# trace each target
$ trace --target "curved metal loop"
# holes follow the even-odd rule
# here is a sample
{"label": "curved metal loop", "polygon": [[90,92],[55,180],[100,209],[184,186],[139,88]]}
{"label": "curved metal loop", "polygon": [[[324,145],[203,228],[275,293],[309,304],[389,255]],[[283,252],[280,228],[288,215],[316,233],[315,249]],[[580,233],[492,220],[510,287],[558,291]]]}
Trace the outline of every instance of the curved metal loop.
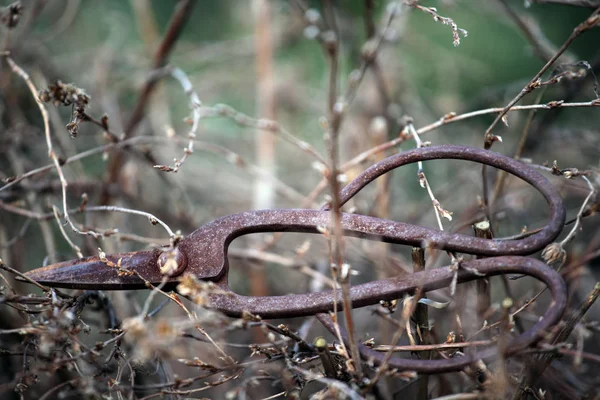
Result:
{"label": "curved metal loop", "polygon": [[[373,165],[358,176],[342,189],[339,202],[343,205],[362,190],[366,185],[388,172],[402,166],[420,161],[447,159],[465,160],[495,167],[505,171],[527,182],[543,195],[550,208],[550,214],[549,223],[538,232],[524,239],[514,240],[490,239],[483,239],[460,234],[444,235],[440,238],[441,242],[453,243],[462,242],[462,248],[455,251],[476,255],[488,256],[503,255],[526,255],[541,250],[558,236],[562,230],[566,219],[566,213],[561,196],[552,184],[540,173],[526,164],[498,153],[478,148],[452,145],[442,145],[411,150],[393,155]],[[429,238],[433,243],[437,243],[436,236]]]}
{"label": "curved metal loop", "polygon": [[[489,276],[511,273],[517,273],[531,276],[545,283],[550,290],[552,297],[552,303],[538,322],[528,330],[512,340],[502,352],[504,356],[511,356],[536,343],[544,337],[561,318],[567,303],[567,290],[565,282],[559,274],[540,261],[527,257],[510,256],[488,258],[465,262],[463,266]],[[394,356],[387,361],[387,365],[398,370],[410,370],[425,374],[457,371],[479,360],[488,361],[498,356],[499,350],[496,346],[475,353],[453,358],[436,360],[406,359]],[[401,295],[414,293],[418,287],[425,292],[447,286],[452,278],[453,271],[449,266],[412,275],[422,279],[420,284],[411,277],[409,284],[403,282],[397,293]],[[377,365],[381,365],[385,359],[385,353],[378,352],[359,343],[359,351],[364,359],[372,360]],[[316,314],[317,318],[333,335],[337,336],[335,327],[331,318],[328,314]],[[481,277],[465,269],[458,271],[458,283],[481,279]],[[340,326],[344,342],[349,346],[349,341],[344,329]]]}

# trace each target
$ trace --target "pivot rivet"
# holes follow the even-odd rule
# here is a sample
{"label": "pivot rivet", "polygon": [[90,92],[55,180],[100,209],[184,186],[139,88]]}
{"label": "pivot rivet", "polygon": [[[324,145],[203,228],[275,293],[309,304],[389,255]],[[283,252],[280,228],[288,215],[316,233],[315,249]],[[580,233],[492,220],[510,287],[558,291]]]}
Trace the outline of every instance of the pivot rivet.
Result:
{"label": "pivot rivet", "polygon": [[175,249],[165,251],[160,255],[158,259],[158,263],[159,269],[162,275],[169,276],[171,277],[180,275],[184,271],[187,266],[187,259],[185,255],[179,249],[175,248]]}

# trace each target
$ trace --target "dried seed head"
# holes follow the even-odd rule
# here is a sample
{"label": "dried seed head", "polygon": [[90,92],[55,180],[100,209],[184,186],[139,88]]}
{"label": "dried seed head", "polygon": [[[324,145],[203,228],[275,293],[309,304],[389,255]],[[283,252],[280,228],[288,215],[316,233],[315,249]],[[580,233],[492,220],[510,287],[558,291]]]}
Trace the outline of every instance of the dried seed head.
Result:
{"label": "dried seed head", "polygon": [[317,9],[311,8],[307,9],[304,15],[305,18],[309,23],[314,24],[318,23],[321,17],[320,13]]}
{"label": "dried seed head", "polygon": [[340,279],[343,281],[347,281],[350,275],[351,270],[351,266],[348,264],[343,262],[340,275]]}
{"label": "dried seed head", "polygon": [[502,301],[502,307],[507,310],[513,307],[514,302],[512,298],[508,297]]}
{"label": "dried seed head", "polygon": [[187,266],[187,259],[184,253],[179,250],[180,249],[175,248],[175,249],[166,251],[161,254],[158,259],[158,264],[161,274],[168,276],[175,276],[179,275],[184,271]]}
{"label": "dried seed head", "polygon": [[122,324],[122,328],[128,332],[131,338],[139,338],[147,334],[148,325],[144,323],[143,318],[138,316],[134,317],[125,319]]}
{"label": "dried seed head", "polygon": [[361,50],[361,54],[364,59],[365,60],[369,62],[373,60],[375,57],[377,53],[378,47],[378,41],[376,40],[371,39],[371,40],[366,41]]}
{"label": "dried seed head", "polygon": [[313,345],[319,350],[323,350],[327,348],[327,342],[325,338],[321,337],[318,337],[314,340]]}
{"label": "dried seed head", "polygon": [[375,339],[374,338],[370,338],[364,341],[363,340],[363,345],[364,345],[371,348],[374,347],[375,343]]}
{"label": "dried seed head", "polygon": [[553,242],[544,249],[542,253],[542,258],[550,265],[556,268],[559,268],[565,263],[567,255],[561,244],[556,242]]}
{"label": "dried seed head", "polygon": [[389,129],[387,119],[382,116],[376,116],[370,121],[368,129],[369,134],[373,137],[378,138],[383,141],[387,137],[389,133]]}
{"label": "dried seed head", "polygon": [[90,96],[86,94],[84,90],[72,84],[66,84],[59,80],[58,80],[53,84],[49,84],[47,88],[40,91],[38,95],[39,100],[43,102],[52,102],[56,105],[60,105],[69,106],[74,105],[83,111],[90,101]]}
{"label": "dried seed head", "polygon": [[390,301],[382,300],[380,300],[380,304],[383,308],[387,309],[390,313],[394,313],[396,309],[398,303],[398,299],[394,299]]}
{"label": "dried seed head", "polygon": [[304,33],[305,38],[309,40],[313,40],[317,38],[321,32],[319,28],[315,25],[308,25],[304,30],[303,35]]}

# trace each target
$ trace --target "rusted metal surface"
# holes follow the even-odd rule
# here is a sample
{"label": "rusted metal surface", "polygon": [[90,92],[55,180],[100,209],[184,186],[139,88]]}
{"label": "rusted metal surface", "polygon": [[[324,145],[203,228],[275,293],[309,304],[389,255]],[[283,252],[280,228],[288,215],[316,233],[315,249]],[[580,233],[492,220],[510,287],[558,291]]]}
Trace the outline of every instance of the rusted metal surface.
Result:
{"label": "rusted metal surface", "polygon": [[[250,233],[271,232],[289,232],[320,233],[330,222],[330,212],[323,210],[285,209],[251,211],[222,217],[205,225],[180,241],[175,252],[168,250],[170,256],[157,250],[107,255],[108,263],[94,257],[66,262],[31,271],[27,276],[45,285],[67,288],[109,290],[146,288],[145,282],[136,275],[126,274],[124,270],[133,270],[154,285],[160,284],[164,277],[160,269],[171,258],[176,264],[169,275],[166,289],[175,289],[181,272],[193,273],[197,278],[214,282],[223,290],[210,295],[211,307],[230,316],[239,317],[245,311],[267,318],[289,318],[316,315],[327,328],[333,329],[330,318],[322,313],[333,310],[335,300],[332,291],[284,296],[252,297],[236,295],[228,287],[227,247],[236,238]],[[342,220],[344,235],[412,246],[426,246],[449,251],[491,257],[462,263],[465,267],[458,272],[458,282],[465,282],[499,274],[515,273],[533,276],[546,284],[552,295],[552,303],[540,321],[511,342],[505,352],[508,356],[538,341],[560,318],[566,305],[566,287],[560,275],[540,261],[520,256],[531,254],[542,249],[558,236],[565,222],[565,211],[560,195],[546,178],[527,165],[497,153],[476,148],[444,145],[417,149],[391,156],[367,169],[340,192],[341,204],[345,203],[376,178],[395,168],[420,161],[440,159],[455,159],[472,161],[502,169],[526,181],[544,196],[550,208],[550,220],[540,231],[522,240],[486,239],[367,216],[343,213]],[[366,283],[352,287],[350,294],[353,308],[376,304],[381,300],[393,300],[422,287],[425,292],[448,286],[455,272],[449,266],[413,274],[409,276]],[[442,360],[413,360],[392,358],[390,364],[394,368],[430,373],[458,370],[478,359],[486,359],[496,356],[497,349],[491,348],[477,354]],[[361,355],[381,363],[383,356],[361,345]],[[338,310],[342,302],[338,297]]]}
{"label": "rusted metal surface", "polygon": [[31,271],[26,274],[33,279],[48,286],[65,288],[99,290],[124,290],[134,288],[143,289],[143,282],[138,276],[120,273],[116,266],[120,265],[127,269],[133,269],[143,276],[156,276],[157,261],[162,251],[156,249],[154,250],[114,254],[105,256],[107,260],[116,267],[111,267],[97,256],[57,263]]}

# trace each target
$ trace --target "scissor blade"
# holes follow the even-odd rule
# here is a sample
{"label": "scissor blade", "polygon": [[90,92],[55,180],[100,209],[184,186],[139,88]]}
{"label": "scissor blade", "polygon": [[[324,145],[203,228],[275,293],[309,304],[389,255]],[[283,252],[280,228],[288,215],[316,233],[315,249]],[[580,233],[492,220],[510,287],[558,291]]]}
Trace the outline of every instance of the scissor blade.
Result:
{"label": "scissor blade", "polygon": [[107,255],[103,261],[97,256],[63,262],[58,263],[30,271],[25,275],[45,286],[74,289],[99,290],[109,290],[142,289],[147,288],[144,280],[140,276],[154,285],[160,284],[163,278],[156,262],[161,251],[157,250],[144,251]]}

